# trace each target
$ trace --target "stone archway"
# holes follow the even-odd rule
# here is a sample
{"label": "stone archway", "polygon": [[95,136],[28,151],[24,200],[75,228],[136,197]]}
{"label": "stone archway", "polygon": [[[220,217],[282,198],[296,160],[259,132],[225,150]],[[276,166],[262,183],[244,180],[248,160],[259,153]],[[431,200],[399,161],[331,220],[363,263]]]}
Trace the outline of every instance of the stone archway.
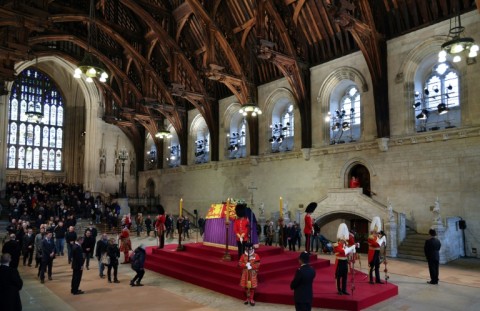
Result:
{"label": "stone archway", "polygon": [[382,220],[382,227],[386,234],[389,241],[389,248],[387,252],[388,256],[396,257],[397,251],[397,227],[389,221],[387,207],[383,204],[362,193],[364,191],[360,188],[345,188],[341,189],[329,189],[326,196],[317,201],[317,207],[312,215],[318,224],[330,224],[325,230],[320,231],[328,240],[336,241],[337,228],[340,223],[345,222],[349,228],[356,226],[357,231],[367,232],[362,234],[368,235],[368,228],[373,217],[378,216]]}
{"label": "stone archway", "polygon": [[363,189],[363,194],[368,196],[371,197],[372,195],[370,180],[370,173],[367,167],[362,164],[358,163],[355,163],[348,171],[346,182],[348,188],[352,188],[352,184],[348,182],[353,178],[356,178],[358,181],[358,187]]}
{"label": "stone archway", "polygon": [[369,233],[369,220],[360,215],[352,213],[339,212],[329,214],[315,220],[315,222],[319,225],[320,229],[320,234],[324,235],[328,240],[336,241],[335,235],[337,230],[340,223],[345,223],[351,231],[352,230],[355,234],[355,241],[360,244],[360,248],[357,252],[364,253],[368,253],[368,246],[367,241]]}

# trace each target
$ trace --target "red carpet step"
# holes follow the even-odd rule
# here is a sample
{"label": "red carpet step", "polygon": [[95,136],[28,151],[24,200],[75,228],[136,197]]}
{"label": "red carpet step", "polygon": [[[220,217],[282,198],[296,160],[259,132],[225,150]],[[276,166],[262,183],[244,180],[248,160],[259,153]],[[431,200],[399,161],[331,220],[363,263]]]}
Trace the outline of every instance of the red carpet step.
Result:
{"label": "red carpet step", "polygon": [[[162,274],[243,300],[245,291],[239,286],[241,271],[237,266],[238,257],[236,250],[230,251],[233,260],[229,262],[223,261],[224,249],[204,245],[200,243],[184,244],[184,251],[176,251],[177,245],[168,245],[163,249],[158,249],[154,247],[147,248],[148,256],[145,264],[145,268]],[[334,266],[327,260],[318,258],[312,254],[310,262],[317,272],[314,284],[314,307],[344,310],[360,310],[390,298],[398,295],[398,287],[391,283],[373,285],[368,283],[368,276],[356,270],[355,277],[355,290],[352,296],[341,296],[337,294],[334,276]],[[272,303],[293,305],[293,291],[289,289],[290,283],[299,265],[298,260],[299,253],[286,251],[279,247],[273,247],[261,245],[255,252],[260,255],[261,263],[259,274],[259,284],[256,291],[256,301]],[[350,275],[349,277],[348,291],[350,291]]]}

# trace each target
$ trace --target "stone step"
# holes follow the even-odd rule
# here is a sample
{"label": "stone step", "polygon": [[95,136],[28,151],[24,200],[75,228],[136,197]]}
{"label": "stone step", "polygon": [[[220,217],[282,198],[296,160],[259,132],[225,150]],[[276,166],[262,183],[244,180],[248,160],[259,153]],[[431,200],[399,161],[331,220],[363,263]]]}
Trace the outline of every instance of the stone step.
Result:
{"label": "stone step", "polygon": [[416,255],[402,254],[399,252],[397,256],[399,258],[412,260],[425,261],[426,261],[425,257],[423,254],[422,256]]}
{"label": "stone step", "polygon": [[411,247],[400,247],[399,246],[398,251],[402,253],[417,252],[423,253],[424,252],[424,248],[422,247],[417,247],[413,246]]}
{"label": "stone step", "polygon": [[401,258],[407,259],[420,260],[425,261],[424,251],[424,247],[425,241],[429,236],[424,234],[419,234],[413,230],[407,228],[407,234],[405,239],[402,243],[398,248],[398,257]]}

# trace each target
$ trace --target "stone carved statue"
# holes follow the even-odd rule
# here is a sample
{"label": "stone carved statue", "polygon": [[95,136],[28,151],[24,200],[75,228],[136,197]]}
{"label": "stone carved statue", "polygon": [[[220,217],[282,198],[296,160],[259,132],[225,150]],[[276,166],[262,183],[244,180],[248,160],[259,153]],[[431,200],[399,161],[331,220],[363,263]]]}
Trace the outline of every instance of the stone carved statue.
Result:
{"label": "stone carved statue", "polygon": [[437,198],[435,202],[434,206],[432,210],[433,216],[433,222],[436,223],[441,223],[440,207],[440,203],[438,197]]}
{"label": "stone carved statue", "polygon": [[285,215],[288,215],[288,202],[286,201],[284,201],[283,206],[283,214],[285,218]]}
{"label": "stone carved statue", "polygon": [[391,223],[392,222],[394,221],[394,217],[393,208],[392,204],[389,198],[387,198],[387,203],[388,219]]}
{"label": "stone carved statue", "polygon": [[264,216],[265,210],[263,201],[260,205],[259,209],[260,211],[260,216]]}
{"label": "stone carved statue", "polygon": [[105,174],[106,169],[105,158],[103,155],[100,159],[99,172],[99,174]]}

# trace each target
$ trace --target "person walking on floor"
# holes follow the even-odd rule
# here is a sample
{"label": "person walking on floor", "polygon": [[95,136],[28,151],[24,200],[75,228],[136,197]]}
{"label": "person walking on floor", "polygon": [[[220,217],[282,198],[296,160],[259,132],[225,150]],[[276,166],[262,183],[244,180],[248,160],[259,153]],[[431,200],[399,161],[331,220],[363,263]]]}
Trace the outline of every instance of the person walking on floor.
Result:
{"label": "person walking on floor", "polygon": [[427,282],[428,284],[437,285],[439,280],[439,252],[441,248],[441,243],[436,237],[437,233],[434,229],[430,229],[429,232],[430,238],[425,241],[424,250],[425,255],[428,263],[430,277],[430,281]]}
{"label": "person walking on floor", "polygon": [[65,239],[67,246],[68,263],[70,264],[72,260],[72,248],[75,243],[75,242],[77,239],[77,233],[75,232],[75,228],[74,226],[70,226],[68,227],[68,231],[65,235]]}
{"label": "person walking on floor", "polygon": [[98,261],[99,273],[100,278],[104,278],[104,272],[105,266],[102,260],[103,255],[107,252],[108,240],[108,235],[105,233],[103,233],[101,239],[97,241],[96,245],[95,254],[96,257]]}
{"label": "person walking on floor", "polygon": [[136,248],[132,257],[132,261],[131,264],[132,268],[136,273],[135,277],[130,281],[130,286],[142,286],[141,281],[145,273],[144,266],[146,255],[145,247],[142,243],[140,246]]}
{"label": "person walking on floor", "polygon": [[295,307],[296,311],[310,311],[312,307],[313,295],[313,282],[316,275],[316,271],[309,264],[310,254],[307,252],[302,252],[299,257],[300,266],[297,270],[295,274],[294,278],[291,282],[290,287],[294,292],[294,297]]}
{"label": "person walking on floor", "polygon": [[120,251],[117,244],[116,245],[115,240],[116,239],[112,238],[108,240],[108,245],[106,251],[108,258],[109,256],[109,261],[107,273],[109,283],[112,283],[111,272],[113,268],[114,283],[120,283],[117,276],[118,272],[119,259],[120,255]]}
{"label": "person walking on floor", "polygon": [[130,232],[127,226],[124,226],[121,233],[119,238],[120,242],[120,251],[124,253],[124,260],[121,264],[126,264],[130,262],[129,256],[129,252],[132,250],[132,246],[130,238]]}
{"label": "person walking on floor", "polygon": [[23,238],[22,250],[23,256],[23,266],[26,266],[28,260],[28,266],[31,267],[33,259],[34,250],[35,236],[33,235],[33,231],[30,227],[30,229],[28,229],[27,233]]}
{"label": "person walking on floor", "polygon": [[83,236],[79,236],[72,247],[72,271],[73,269],[71,284],[71,293],[74,295],[84,294],[84,291],[80,290],[79,287],[82,277],[83,272],[83,268],[85,260],[83,252],[82,245],[84,238]]}
{"label": "person walking on floor", "polygon": [[50,231],[48,231],[45,236],[42,242],[41,250],[42,256],[40,272],[40,279],[41,283],[44,283],[45,275],[46,270],[47,272],[49,280],[52,280],[52,271],[53,261],[55,257],[56,252],[56,248],[52,237],[53,233]]}
{"label": "person walking on floor", "polygon": [[95,240],[90,230],[86,230],[85,233],[84,240],[82,244],[82,248],[83,250],[86,263],[86,269],[89,270],[89,266],[90,260],[93,254],[95,245]]}

